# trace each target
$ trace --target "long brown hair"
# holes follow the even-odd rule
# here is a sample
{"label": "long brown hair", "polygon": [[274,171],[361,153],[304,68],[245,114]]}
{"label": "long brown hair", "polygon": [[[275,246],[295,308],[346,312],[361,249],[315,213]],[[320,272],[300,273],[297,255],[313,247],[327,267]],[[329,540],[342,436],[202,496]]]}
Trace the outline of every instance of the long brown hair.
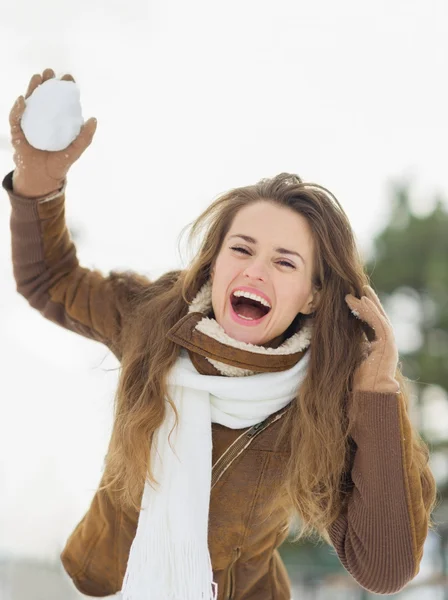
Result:
{"label": "long brown hair", "polygon": [[[347,293],[362,296],[362,286],[369,283],[363,268],[349,221],[337,199],[326,189],[318,185],[305,183],[296,175],[282,173],[275,177],[261,180],[257,184],[234,189],[218,197],[191,225],[189,243],[201,239],[200,248],[186,269],[167,273],[154,282],[137,281],[129,274],[128,289],[134,286],[132,297],[126,305],[127,314],[123,314],[121,338],[121,372],[115,402],[115,420],[106,462],[107,487],[114,486],[123,505],[139,510],[145,478],[156,488],[157,484],[149,466],[149,452],[154,434],[164,420],[167,398],[175,413],[177,426],[178,415],[167,391],[166,376],[178,357],[180,347],[166,337],[166,332],[188,311],[188,305],[208,278],[224,239],[238,210],[252,203],[266,200],[295,211],[307,219],[315,240],[315,269],[313,283],[320,291],[318,305],[311,317],[314,325],[307,377],[283,422],[278,442],[286,439],[291,448],[284,484],[266,508],[266,517],[276,509],[285,511],[300,523],[295,539],[316,534],[329,541],[327,530],[343,508],[351,487],[350,472],[354,448],[347,411],[353,373],[361,359],[366,337],[372,339],[371,329],[352,315],[344,300]],[[428,465],[429,451],[417,431],[413,429],[413,458],[420,471],[424,502],[429,519],[435,503],[435,482]],[[404,378],[398,370],[397,378],[405,391]]]}

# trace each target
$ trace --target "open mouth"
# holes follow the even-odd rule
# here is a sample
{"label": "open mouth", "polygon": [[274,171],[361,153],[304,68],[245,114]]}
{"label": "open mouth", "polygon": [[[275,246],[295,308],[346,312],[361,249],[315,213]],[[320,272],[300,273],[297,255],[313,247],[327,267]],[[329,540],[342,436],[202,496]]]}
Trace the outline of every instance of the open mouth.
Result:
{"label": "open mouth", "polygon": [[271,309],[255,299],[242,296],[236,296],[232,294],[230,300],[232,308],[236,316],[247,321],[258,321],[265,317],[269,313]]}

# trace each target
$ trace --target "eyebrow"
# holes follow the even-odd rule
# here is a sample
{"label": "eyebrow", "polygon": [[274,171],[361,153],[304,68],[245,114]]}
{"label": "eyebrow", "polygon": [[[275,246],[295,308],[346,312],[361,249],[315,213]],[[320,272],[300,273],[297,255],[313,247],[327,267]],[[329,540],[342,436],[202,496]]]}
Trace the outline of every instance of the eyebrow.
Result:
{"label": "eyebrow", "polygon": [[[305,266],[305,263],[306,265],[304,258],[298,252],[286,249],[282,247],[281,247],[273,249],[277,252],[281,254],[288,254],[297,256],[301,259]],[[243,234],[234,234],[229,237],[229,239],[236,237],[239,237],[252,244],[257,245],[258,242],[253,237]]]}

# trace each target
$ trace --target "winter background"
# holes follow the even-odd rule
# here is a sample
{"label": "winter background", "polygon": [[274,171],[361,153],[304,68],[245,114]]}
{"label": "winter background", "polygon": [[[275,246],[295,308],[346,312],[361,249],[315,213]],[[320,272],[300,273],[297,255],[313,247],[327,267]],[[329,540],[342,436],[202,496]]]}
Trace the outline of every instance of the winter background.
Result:
{"label": "winter background", "polygon": [[[177,249],[179,231],[223,191],[287,170],[329,188],[340,199],[350,218],[362,251],[368,256],[373,236],[387,220],[389,184],[392,179],[409,179],[415,194],[413,208],[421,215],[431,210],[436,193],[448,198],[447,139],[448,6],[444,0],[355,1],[233,0],[223,3],[200,0],[127,0],[29,1],[2,2],[0,26],[1,85],[0,104],[0,164],[2,176],[13,169],[7,114],[18,95],[25,93],[31,75],[51,66],[59,76],[71,72],[80,87],[84,118],[98,117],[95,141],[69,173],[66,218],[77,237],[78,256],[85,266],[103,270],[129,268],[154,276],[182,265]],[[66,539],[87,508],[98,483],[109,436],[118,364],[105,348],[46,321],[16,293],[11,264],[8,198],[3,192],[0,215],[0,560],[56,560]],[[436,413],[433,422],[448,423],[448,415]],[[419,577],[425,577],[432,567],[426,562]]]}

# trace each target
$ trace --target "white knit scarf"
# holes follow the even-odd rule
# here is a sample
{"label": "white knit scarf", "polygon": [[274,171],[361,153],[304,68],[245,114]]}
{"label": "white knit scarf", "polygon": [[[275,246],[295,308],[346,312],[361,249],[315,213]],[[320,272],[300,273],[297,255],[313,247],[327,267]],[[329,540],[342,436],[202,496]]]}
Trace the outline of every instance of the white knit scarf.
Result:
{"label": "white knit scarf", "polygon": [[182,351],[168,378],[169,393],[179,413],[179,425],[170,438],[174,453],[168,442],[168,436],[174,425],[174,414],[168,402],[165,421],[154,435],[154,447],[159,451],[151,453],[151,464],[160,488],[156,491],[146,482],[137,529],[131,548],[122,590],[123,600],[215,600],[217,596],[217,585],[214,581],[208,545],[208,527],[212,466],[212,421],[233,429],[246,428],[264,420],[270,415],[286,406],[295,396],[305,376],[309,359],[308,353],[291,368],[280,372],[255,374],[245,377],[230,377],[203,375],[197,372],[186,351]]}

